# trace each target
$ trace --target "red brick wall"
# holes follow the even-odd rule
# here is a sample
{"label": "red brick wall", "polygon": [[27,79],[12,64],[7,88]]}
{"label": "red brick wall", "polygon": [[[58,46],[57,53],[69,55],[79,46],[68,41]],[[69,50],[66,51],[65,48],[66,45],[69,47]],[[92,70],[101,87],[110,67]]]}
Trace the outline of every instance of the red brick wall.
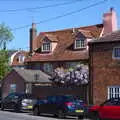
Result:
{"label": "red brick wall", "polygon": [[25,90],[25,84],[23,78],[22,80],[22,76],[21,78],[14,70],[8,74],[4,79],[2,85],[2,97],[4,97],[8,95],[9,94],[10,84],[16,84],[16,92],[24,92]]}
{"label": "red brick wall", "polygon": [[115,42],[113,43],[99,43],[90,45],[90,73],[91,89],[91,101],[95,104],[99,104],[106,100],[107,98],[107,92],[108,86],[116,85],[120,85],[120,60],[116,60],[112,58],[112,52],[114,47],[120,46],[120,42],[115,43]]}

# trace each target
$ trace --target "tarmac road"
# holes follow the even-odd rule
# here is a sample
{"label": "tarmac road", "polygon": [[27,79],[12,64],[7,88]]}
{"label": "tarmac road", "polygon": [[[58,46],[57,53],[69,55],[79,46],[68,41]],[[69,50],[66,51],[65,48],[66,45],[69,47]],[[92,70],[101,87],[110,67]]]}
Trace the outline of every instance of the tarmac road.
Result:
{"label": "tarmac road", "polygon": [[[77,120],[77,117],[68,117],[64,119],[58,119],[54,117],[51,115],[47,115],[37,116],[33,116],[32,113],[19,113],[7,111],[0,111],[0,120]],[[85,120],[90,120],[88,119],[82,119]]]}

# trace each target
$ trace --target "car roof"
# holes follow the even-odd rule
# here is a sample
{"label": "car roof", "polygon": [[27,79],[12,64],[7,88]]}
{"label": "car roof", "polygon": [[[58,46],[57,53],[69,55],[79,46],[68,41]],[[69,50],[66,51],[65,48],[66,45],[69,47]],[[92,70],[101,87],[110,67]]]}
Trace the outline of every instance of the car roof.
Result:
{"label": "car roof", "polygon": [[51,97],[56,97],[60,98],[58,97],[69,98],[70,97],[71,98],[75,98],[81,100],[81,102],[84,101],[81,97],[80,99],[80,96],[70,95],[55,95],[51,96],[47,96],[48,98]]}
{"label": "car roof", "polygon": [[21,93],[23,92],[19,93],[15,92],[13,93],[8,94],[11,95],[13,94],[18,96],[29,95],[34,95],[30,93]]}
{"label": "car roof", "polygon": [[110,99],[108,100],[119,100],[120,102],[120,98],[112,98]]}

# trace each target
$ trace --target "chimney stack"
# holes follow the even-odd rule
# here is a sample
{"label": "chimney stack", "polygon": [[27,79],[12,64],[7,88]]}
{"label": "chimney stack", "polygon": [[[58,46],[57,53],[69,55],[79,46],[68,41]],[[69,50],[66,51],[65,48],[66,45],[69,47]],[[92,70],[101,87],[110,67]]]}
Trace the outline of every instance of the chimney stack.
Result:
{"label": "chimney stack", "polygon": [[104,32],[103,33],[104,35],[114,31],[117,30],[117,19],[116,14],[114,10],[114,8],[110,8],[110,11],[104,14],[103,17],[103,18]]}
{"label": "chimney stack", "polygon": [[30,54],[32,54],[33,46],[33,41],[37,34],[36,25],[35,23],[32,23],[32,28],[30,28],[30,52],[29,50]]}

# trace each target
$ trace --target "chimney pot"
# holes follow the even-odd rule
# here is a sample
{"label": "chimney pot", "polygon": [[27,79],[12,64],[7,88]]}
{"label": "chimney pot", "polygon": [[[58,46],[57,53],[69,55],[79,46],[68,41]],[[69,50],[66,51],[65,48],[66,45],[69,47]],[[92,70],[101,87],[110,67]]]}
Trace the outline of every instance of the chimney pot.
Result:
{"label": "chimney pot", "polygon": [[34,23],[32,23],[32,28],[35,29],[36,29],[36,24]]}
{"label": "chimney pot", "polygon": [[116,11],[115,13],[114,8],[111,7],[109,12],[105,13],[104,12],[103,18],[104,32],[103,34],[107,34],[116,30],[117,30],[117,22]]}
{"label": "chimney pot", "polygon": [[110,9],[110,12],[113,12],[114,10],[114,8],[112,6]]}
{"label": "chimney pot", "polygon": [[30,29],[30,54],[32,54],[33,48],[33,41],[35,38],[37,34],[36,25],[35,23],[32,23],[32,27]]}

